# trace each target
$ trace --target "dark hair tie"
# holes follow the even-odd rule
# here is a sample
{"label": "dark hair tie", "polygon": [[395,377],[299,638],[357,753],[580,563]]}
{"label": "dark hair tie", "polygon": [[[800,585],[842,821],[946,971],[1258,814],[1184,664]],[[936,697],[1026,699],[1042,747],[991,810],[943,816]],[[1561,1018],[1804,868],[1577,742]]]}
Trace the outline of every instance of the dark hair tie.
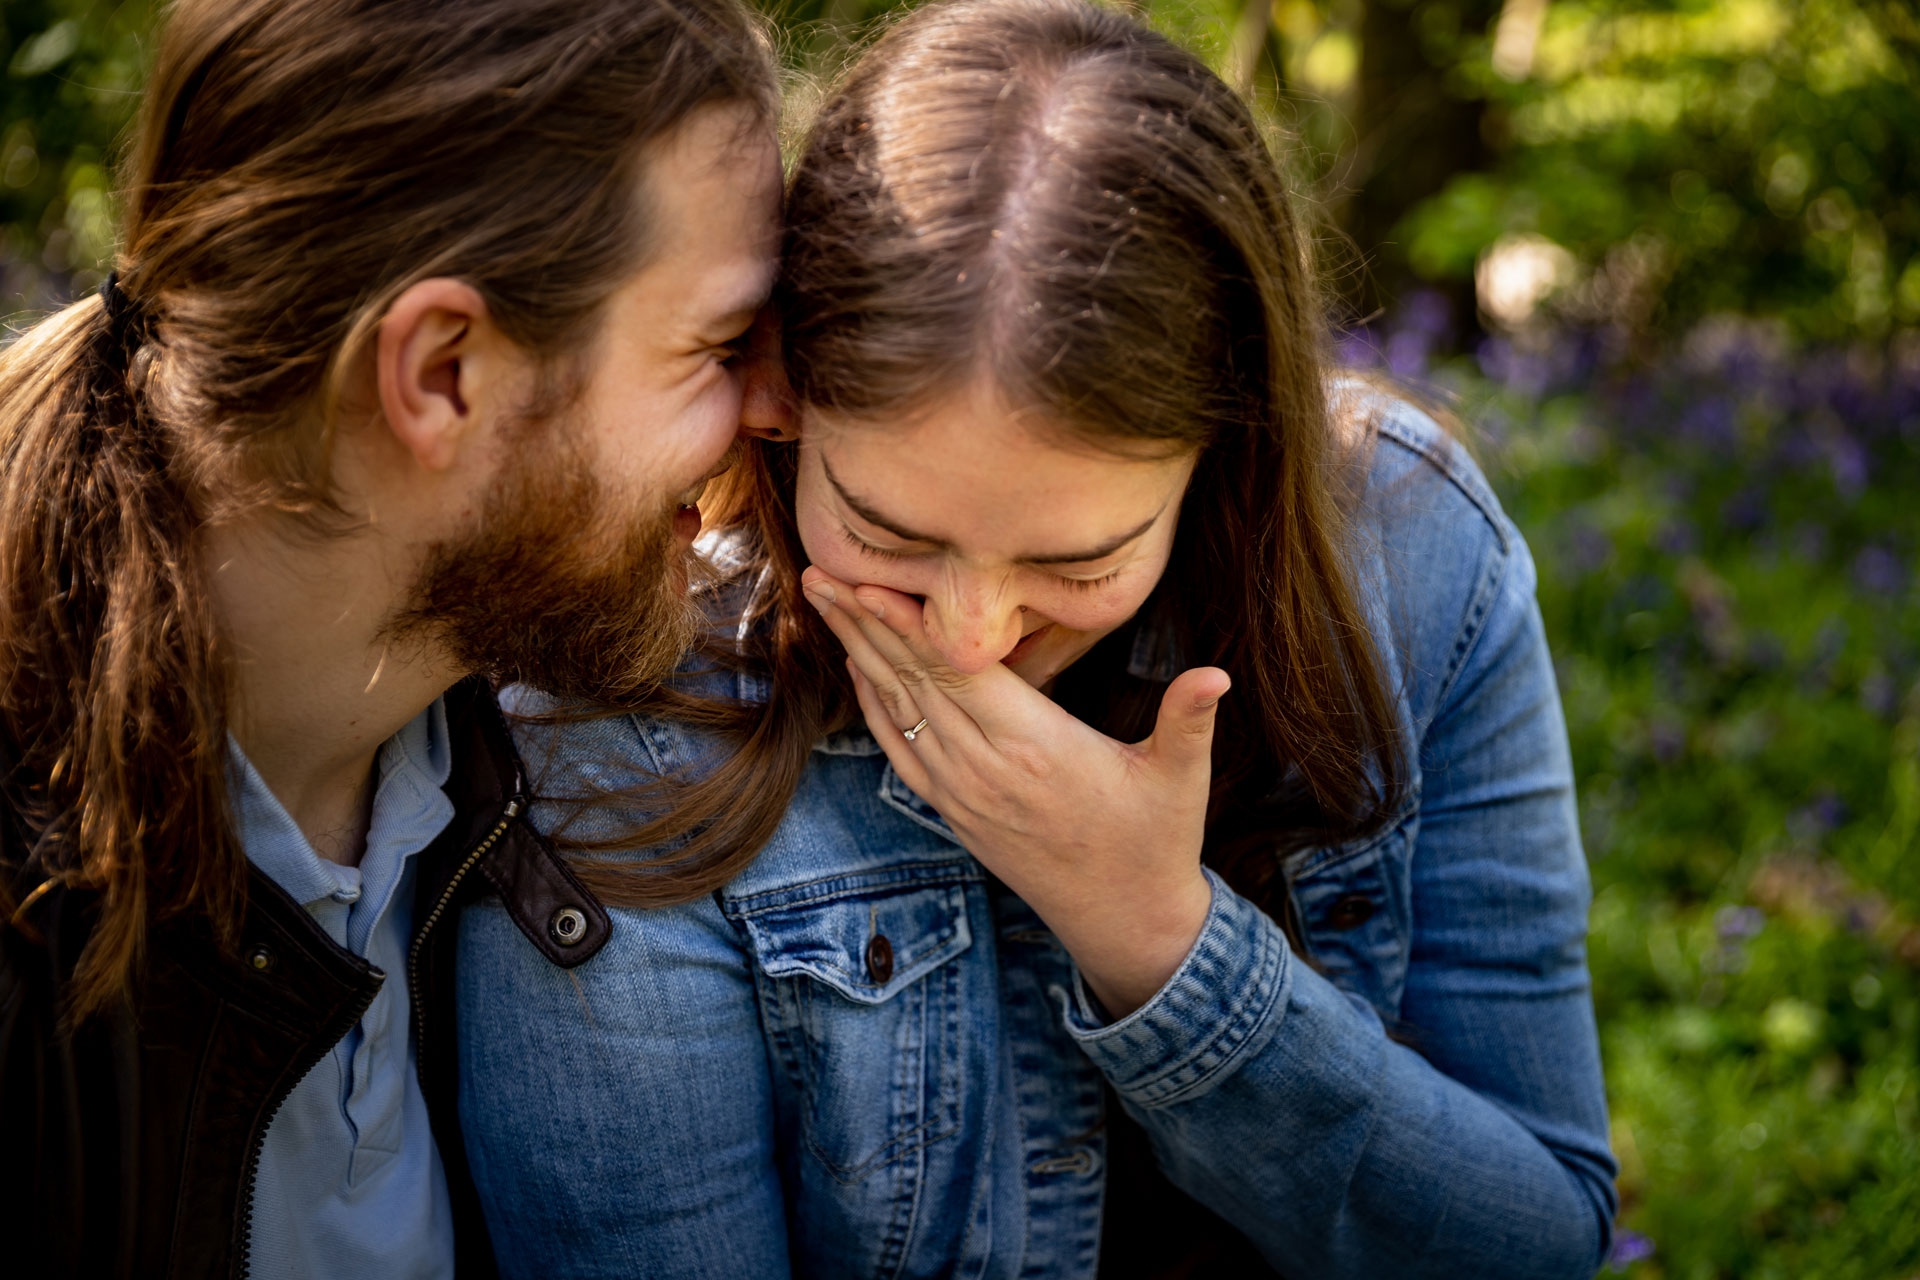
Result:
{"label": "dark hair tie", "polygon": [[110,270],[97,291],[104,304],[117,365],[124,366],[142,340],[141,327],[142,311],[138,303],[119,286],[117,270]]}

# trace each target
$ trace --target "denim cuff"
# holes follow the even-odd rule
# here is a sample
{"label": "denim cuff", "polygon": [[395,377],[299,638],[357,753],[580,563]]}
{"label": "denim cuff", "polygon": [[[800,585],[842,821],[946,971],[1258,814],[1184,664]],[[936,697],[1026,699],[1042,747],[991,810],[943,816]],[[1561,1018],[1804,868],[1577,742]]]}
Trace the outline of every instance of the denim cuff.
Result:
{"label": "denim cuff", "polygon": [[1263,1047],[1277,1028],[1292,980],[1291,954],[1281,931],[1262,911],[1233,891],[1209,869],[1205,871],[1212,889],[1211,905],[1200,935],[1172,977],[1147,1003],[1120,1021],[1109,1023],[1100,1013],[1076,968],[1073,993],[1063,1012],[1064,1027],[1125,1100],[1148,1109],[1182,1102],[1214,1088]]}

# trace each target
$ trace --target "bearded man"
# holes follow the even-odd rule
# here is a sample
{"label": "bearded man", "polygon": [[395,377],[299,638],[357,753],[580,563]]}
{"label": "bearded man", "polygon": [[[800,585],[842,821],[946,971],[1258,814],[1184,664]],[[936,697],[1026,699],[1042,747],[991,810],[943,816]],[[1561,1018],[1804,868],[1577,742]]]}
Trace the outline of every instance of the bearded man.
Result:
{"label": "bearded man", "polygon": [[118,268],[101,291],[42,321],[0,354],[0,1235],[17,1274],[165,1277],[487,1275],[493,1267],[454,1116],[453,932],[459,902],[494,892],[552,964],[577,966],[606,940],[608,915],[525,820],[524,779],[492,694],[495,681],[522,680],[585,702],[622,703],[668,672],[693,632],[682,560],[700,522],[693,503],[754,407],[735,348],[770,286],[779,186],[767,41],[736,0],[180,0],[169,11],[123,175]]}

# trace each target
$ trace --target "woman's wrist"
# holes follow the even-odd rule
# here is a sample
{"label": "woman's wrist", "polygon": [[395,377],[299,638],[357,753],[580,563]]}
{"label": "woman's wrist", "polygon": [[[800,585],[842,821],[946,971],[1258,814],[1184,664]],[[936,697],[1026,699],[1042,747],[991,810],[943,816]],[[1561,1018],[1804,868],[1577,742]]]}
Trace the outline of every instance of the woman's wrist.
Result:
{"label": "woman's wrist", "polygon": [[1211,907],[1212,886],[1197,866],[1192,876],[1173,886],[1155,886],[1151,892],[1116,900],[1104,894],[1091,910],[1083,902],[1073,911],[1049,913],[1035,904],[1075,961],[1087,989],[1113,1021],[1124,1018],[1151,1000],[1177,971],[1202,932]]}

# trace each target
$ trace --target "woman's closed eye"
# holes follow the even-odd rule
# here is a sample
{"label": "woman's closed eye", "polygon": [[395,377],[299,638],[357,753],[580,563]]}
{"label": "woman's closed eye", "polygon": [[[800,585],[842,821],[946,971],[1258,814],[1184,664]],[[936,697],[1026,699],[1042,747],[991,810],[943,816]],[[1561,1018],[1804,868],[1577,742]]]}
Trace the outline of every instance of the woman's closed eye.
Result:
{"label": "woman's closed eye", "polygon": [[1092,590],[1109,584],[1119,577],[1124,568],[1123,565],[1097,577],[1083,578],[1054,573],[1050,576],[1074,589],[1085,590]]}
{"label": "woman's closed eye", "polygon": [[[868,541],[844,523],[839,527],[846,541],[862,554],[881,561],[897,561],[925,554],[925,552],[883,548]],[[1079,577],[1047,570],[1046,576],[1074,590],[1092,590],[1111,584],[1124,571],[1124,565],[1103,574],[1091,577]]]}
{"label": "woman's closed eye", "polygon": [[846,540],[859,552],[882,561],[897,561],[921,553],[879,547],[862,537],[850,527],[842,523],[840,529]]}

